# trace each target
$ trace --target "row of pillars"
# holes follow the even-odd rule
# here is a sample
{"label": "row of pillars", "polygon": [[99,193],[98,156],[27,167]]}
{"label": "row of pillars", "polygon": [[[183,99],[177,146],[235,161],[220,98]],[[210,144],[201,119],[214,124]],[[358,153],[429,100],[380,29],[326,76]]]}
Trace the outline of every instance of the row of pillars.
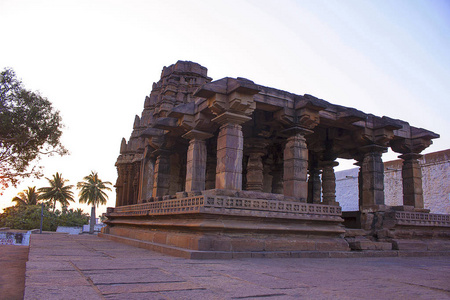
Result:
{"label": "row of pillars", "polygon": [[[308,152],[305,137],[310,131],[299,126],[285,131],[287,138],[283,154],[284,158],[283,164],[282,191],[285,196],[302,199],[311,203],[321,203],[329,205],[337,205],[335,192],[336,184],[334,168],[338,163],[334,161],[322,161],[318,167],[310,169],[308,178]],[[225,113],[213,120],[221,124],[217,140],[217,159],[215,179],[215,189],[242,190],[242,167],[244,142],[241,124],[249,120],[249,117],[230,113]],[[359,201],[360,209],[384,204],[384,166],[381,157],[386,148],[373,145],[360,150],[366,154],[355,164],[360,167],[359,178]],[[185,192],[197,192],[205,190],[207,159],[207,148],[205,140],[214,136],[210,134],[192,129],[182,137],[189,139],[189,145],[187,153]],[[404,160],[402,171],[403,183],[404,205],[413,206],[417,208],[423,208],[423,199],[421,171],[418,161],[419,154],[405,154],[400,157]],[[255,142],[248,150],[247,178],[246,189],[254,191],[264,191],[268,184],[265,168],[262,159],[265,154],[264,150],[265,144]],[[163,196],[167,194],[171,178],[169,170],[170,166],[169,152],[164,150],[158,150],[154,167],[153,196]]]}
{"label": "row of pillars", "polygon": [[[267,187],[272,185],[272,180],[282,180],[282,193],[286,196],[306,200],[308,196],[308,151],[306,143],[305,134],[310,133],[307,129],[296,127],[285,131],[287,138],[283,154],[283,176],[267,176],[268,172],[263,161],[267,144],[261,140],[252,140],[247,150],[248,157],[246,181],[246,189],[251,191],[268,192]],[[243,156],[244,141],[241,124],[249,120],[249,117],[230,113],[224,113],[213,120],[221,125],[217,139],[217,157],[215,177],[215,189],[242,190]],[[195,130],[191,130],[182,137],[189,139],[189,145],[187,153],[185,192],[197,192],[205,190],[207,159],[207,148],[205,140],[212,137],[211,134]],[[158,151],[154,171],[153,196],[161,196],[166,195],[170,179],[163,177],[169,174],[168,170],[163,170],[161,165],[164,160],[164,166],[169,167],[168,154]],[[324,204],[335,204],[335,190],[334,161],[323,166],[323,181],[322,185]]]}

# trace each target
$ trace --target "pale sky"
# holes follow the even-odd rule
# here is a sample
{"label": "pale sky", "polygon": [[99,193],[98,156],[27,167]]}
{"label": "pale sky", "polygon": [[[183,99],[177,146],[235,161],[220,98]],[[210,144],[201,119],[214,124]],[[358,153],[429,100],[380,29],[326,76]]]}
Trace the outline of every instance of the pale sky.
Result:
{"label": "pale sky", "polygon": [[[142,113],[145,96],[150,94],[152,83],[159,80],[162,68],[181,60],[194,61],[208,68],[208,75],[215,80],[225,77],[245,77],[257,83],[299,94],[310,94],[336,104],[353,107],[368,113],[405,120],[414,126],[429,129],[441,135],[424,153],[450,149],[450,0],[389,0],[289,1],[281,0],[215,1],[73,0],[0,0],[0,70],[11,66],[27,88],[40,91],[61,113],[65,127],[62,141],[72,155],[41,160],[46,178],[59,171],[73,186],[92,170],[98,171],[101,180],[115,182],[117,175],[114,164],[118,155],[122,137],[129,138],[135,116]],[[0,199],[0,209],[12,205],[11,200],[16,194],[29,186],[44,187],[47,181],[24,181],[17,189],[9,188]],[[114,206],[116,194],[112,191],[107,206]],[[396,159],[397,154],[389,153],[383,156],[384,160]],[[72,203],[71,207],[81,207],[88,213],[89,207]],[[102,213],[107,209],[104,205],[97,212]]]}

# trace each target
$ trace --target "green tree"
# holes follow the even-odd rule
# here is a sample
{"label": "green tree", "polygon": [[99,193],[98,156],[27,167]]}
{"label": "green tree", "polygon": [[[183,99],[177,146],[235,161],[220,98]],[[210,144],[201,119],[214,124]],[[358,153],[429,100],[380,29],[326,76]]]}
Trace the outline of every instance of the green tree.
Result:
{"label": "green tree", "polygon": [[91,212],[90,231],[91,235],[94,231],[95,219],[95,214],[96,206],[103,205],[107,203],[108,196],[105,192],[105,190],[111,191],[111,188],[107,185],[112,185],[111,182],[104,182],[98,178],[97,172],[91,171],[91,174],[83,178],[84,181],[77,183],[77,188],[80,189],[79,196],[79,203],[86,203],[92,206]]}
{"label": "green tree", "polygon": [[16,78],[15,72],[11,69],[6,68],[0,74],[0,194],[10,185],[16,186],[20,179],[32,176],[39,177],[42,175],[41,170],[35,162],[45,155],[51,155],[55,153],[62,155],[67,154],[67,151],[60,142],[63,127],[59,111],[54,110],[50,101],[43,97],[39,93],[26,90],[20,80]]}
{"label": "green tree", "polygon": [[[41,205],[32,205],[26,206],[22,205],[20,206],[12,206],[4,209],[4,212],[0,214],[0,227],[8,227],[14,229],[19,229],[26,230],[37,229],[40,227]],[[82,226],[88,223],[89,217],[86,213],[83,213],[81,209],[73,210],[73,209],[53,212],[52,213],[50,204],[44,204],[43,231],[56,231],[58,226]]]}
{"label": "green tree", "polygon": [[36,191],[36,187],[32,187],[28,187],[28,189],[21,192],[15,197],[12,200],[12,202],[16,202],[18,206],[23,205],[27,206],[30,205],[36,205],[38,204],[38,200],[39,192]]}
{"label": "green tree", "polygon": [[53,179],[46,178],[51,186],[41,188],[38,190],[40,194],[39,199],[45,200],[51,203],[53,202],[53,213],[56,207],[56,203],[59,202],[64,209],[69,205],[69,201],[74,202],[73,191],[71,191],[74,185],[64,185],[68,180],[64,179],[58,172],[53,176]]}

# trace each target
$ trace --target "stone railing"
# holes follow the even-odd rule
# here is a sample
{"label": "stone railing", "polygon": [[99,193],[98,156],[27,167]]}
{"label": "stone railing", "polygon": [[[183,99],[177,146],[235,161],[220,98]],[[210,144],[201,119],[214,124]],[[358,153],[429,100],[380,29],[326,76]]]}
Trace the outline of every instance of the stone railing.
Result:
{"label": "stone railing", "polygon": [[314,217],[314,218],[335,219],[340,218],[342,212],[340,206],[334,206],[287,201],[275,200],[267,200],[222,196],[207,196],[201,195],[193,197],[189,197],[178,199],[165,200],[156,202],[125,206],[109,209],[108,216],[136,216],[159,215],[203,213],[252,216],[265,217],[283,218],[287,217],[304,219]]}
{"label": "stone railing", "polygon": [[450,215],[438,214],[423,213],[415,212],[395,212],[395,218],[397,225],[424,226],[429,226],[450,227]]}

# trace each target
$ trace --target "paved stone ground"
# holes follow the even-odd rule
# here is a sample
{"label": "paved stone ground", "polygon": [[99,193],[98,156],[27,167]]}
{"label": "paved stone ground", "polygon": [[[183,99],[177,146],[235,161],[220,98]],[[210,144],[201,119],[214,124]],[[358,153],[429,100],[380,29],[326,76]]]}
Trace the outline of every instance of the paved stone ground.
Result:
{"label": "paved stone ground", "polygon": [[26,274],[25,299],[225,299],[394,299],[450,299],[450,257],[425,257],[351,258],[305,259],[297,258],[277,259],[191,260],[166,256],[159,253],[137,248],[89,235],[72,236],[59,234],[32,235]]}
{"label": "paved stone ground", "polygon": [[10,300],[23,299],[24,295],[25,277],[26,264],[28,257],[29,246],[4,245],[0,245],[0,299]]}

